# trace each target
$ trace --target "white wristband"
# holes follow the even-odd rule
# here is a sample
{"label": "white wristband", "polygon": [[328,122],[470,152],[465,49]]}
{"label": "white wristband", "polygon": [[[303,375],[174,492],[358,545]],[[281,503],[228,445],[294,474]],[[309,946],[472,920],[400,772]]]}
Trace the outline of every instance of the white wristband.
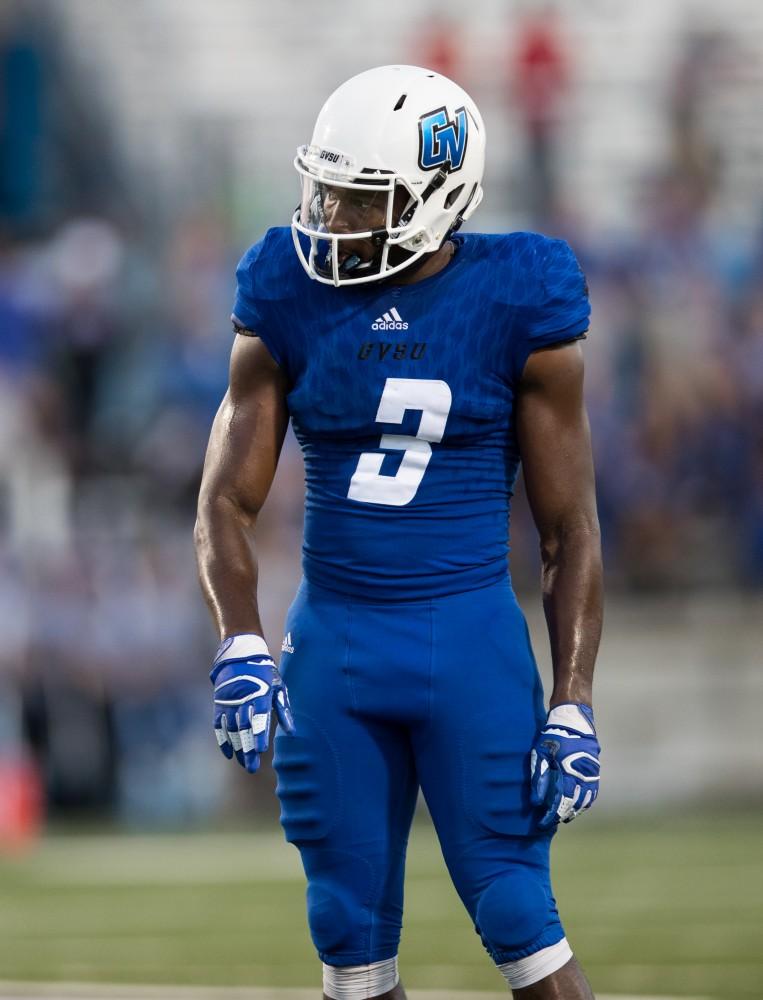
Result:
{"label": "white wristband", "polygon": [[222,664],[233,660],[244,659],[254,656],[270,655],[267,644],[262,636],[253,633],[236,635],[224,640],[217,652],[212,667],[213,669]]}
{"label": "white wristband", "polygon": [[587,735],[595,735],[595,730],[577,704],[570,703],[566,703],[557,706],[551,709],[548,714],[547,725],[558,725],[567,727]]}

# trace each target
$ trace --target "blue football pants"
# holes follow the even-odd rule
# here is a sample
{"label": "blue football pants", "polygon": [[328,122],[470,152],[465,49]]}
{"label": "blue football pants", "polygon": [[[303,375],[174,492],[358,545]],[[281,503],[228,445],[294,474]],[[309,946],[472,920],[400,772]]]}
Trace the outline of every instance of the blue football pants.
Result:
{"label": "blue football pants", "polygon": [[545,720],[542,689],[522,613],[507,580],[480,590],[418,602],[371,604],[303,582],[286,619],[289,651],[283,653],[281,666],[295,716],[296,736],[276,735],[274,763],[285,838],[299,848],[308,883],[307,902],[311,934],[322,961],[337,966],[369,964],[396,956],[401,931],[406,844],[419,788],[425,797],[453,883],[489,953],[497,963],[515,961],[560,941],[564,937],[548,877],[550,834],[536,830],[537,811],[529,805],[528,758],[535,733]]}

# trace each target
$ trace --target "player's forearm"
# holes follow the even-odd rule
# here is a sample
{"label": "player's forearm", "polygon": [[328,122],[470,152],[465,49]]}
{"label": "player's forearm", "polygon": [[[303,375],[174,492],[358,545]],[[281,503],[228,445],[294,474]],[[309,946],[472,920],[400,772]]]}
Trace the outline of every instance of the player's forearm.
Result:
{"label": "player's forearm", "polygon": [[229,498],[217,497],[200,502],[194,536],[201,586],[221,639],[230,635],[251,632],[263,635],[257,603],[257,563],[254,549],[253,520],[246,516]]}
{"label": "player's forearm", "polygon": [[571,702],[591,704],[594,667],[601,634],[603,611],[603,590],[601,552],[598,525],[594,522],[564,526],[542,542],[543,581],[543,601],[550,639],[554,681],[549,705]]}

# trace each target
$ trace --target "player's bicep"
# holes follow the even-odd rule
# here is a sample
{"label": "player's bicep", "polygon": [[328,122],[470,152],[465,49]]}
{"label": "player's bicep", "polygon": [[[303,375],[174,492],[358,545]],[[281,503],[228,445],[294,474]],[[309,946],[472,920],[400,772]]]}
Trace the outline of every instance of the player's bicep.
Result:
{"label": "player's bicep", "polygon": [[583,357],[579,344],[567,344],[562,346],[538,351],[530,355],[525,366],[517,398],[517,431],[527,496],[541,537],[557,536],[572,528],[597,531],[594,478],[589,426],[583,398]]}
{"label": "player's bicep", "polygon": [[232,351],[230,370],[230,385],[214,420],[206,456],[199,503],[208,503],[221,499],[231,501],[244,514],[255,517],[264,502],[273,479],[288,423],[285,378],[261,340],[255,336],[237,336]]}

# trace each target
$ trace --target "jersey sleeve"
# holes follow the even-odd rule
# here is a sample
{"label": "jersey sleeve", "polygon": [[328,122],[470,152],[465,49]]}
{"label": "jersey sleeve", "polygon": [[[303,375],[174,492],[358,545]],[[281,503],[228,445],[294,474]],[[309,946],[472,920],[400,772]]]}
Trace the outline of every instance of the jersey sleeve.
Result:
{"label": "jersey sleeve", "polygon": [[273,270],[273,261],[268,259],[274,255],[272,231],[268,231],[264,237],[244,254],[237,267],[236,274],[237,285],[231,318],[235,332],[260,338],[279,367],[286,370],[288,366],[288,353],[282,326],[277,317],[272,296],[273,275],[268,272]]}
{"label": "jersey sleeve", "polygon": [[540,348],[583,338],[589,328],[590,316],[590,307],[587,284],[581,268],[571,248],[563,239],[544,239],[542,244],[536,247],[536,266],[535,301],[528,311],[524,328],[524,336],[517,338],[514,362],[514,370],[517,377],[521,376],[529,355]]}

